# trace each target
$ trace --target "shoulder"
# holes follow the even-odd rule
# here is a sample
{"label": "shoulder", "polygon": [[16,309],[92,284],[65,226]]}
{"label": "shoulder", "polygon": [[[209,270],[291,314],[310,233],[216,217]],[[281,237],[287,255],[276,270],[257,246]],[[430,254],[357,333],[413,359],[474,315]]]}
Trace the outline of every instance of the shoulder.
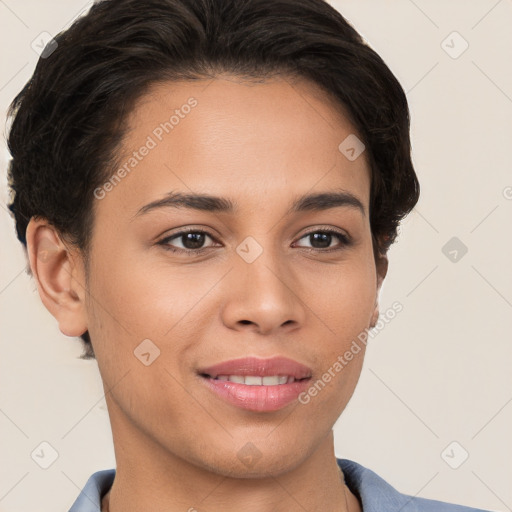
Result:
{"label": "shoulder", "polygon": [[360,499],[363,508],[363,512],[394,512],[398,510],[402,512],[487,512],[482,510],[448,503],[405,495],[399,492],[375,473],[355,462],[345,459],[337,459],[338,464],[341,468],[345,476],[346,483],[350,490]]}
{"label": "shoulder", "polygon": [[108,491],[111,487],[115,476],[115,469],[97,471],[92,474],[87,481],[84,487],[68,512],[101,512],[101,499]]}

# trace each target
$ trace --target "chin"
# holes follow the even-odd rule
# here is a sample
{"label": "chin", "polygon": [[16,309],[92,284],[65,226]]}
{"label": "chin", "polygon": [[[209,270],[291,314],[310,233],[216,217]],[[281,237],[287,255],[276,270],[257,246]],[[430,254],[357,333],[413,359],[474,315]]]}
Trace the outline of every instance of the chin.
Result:
{"label": "chin", "polygon": [[258,449],[254,444],[249,441],[237,452],[233,456],[233,452],[226,453],[224,457],[220,457],[218,450],[213,456],[207,460],[202,459],[199,464],[210,472],[230,478],[251,479],[258,479],[272,477],[277,477],[294,469],[301,463],[307,455],[292,448],[287,452],[283,450],[275,450],[270,447],[263,449]]}

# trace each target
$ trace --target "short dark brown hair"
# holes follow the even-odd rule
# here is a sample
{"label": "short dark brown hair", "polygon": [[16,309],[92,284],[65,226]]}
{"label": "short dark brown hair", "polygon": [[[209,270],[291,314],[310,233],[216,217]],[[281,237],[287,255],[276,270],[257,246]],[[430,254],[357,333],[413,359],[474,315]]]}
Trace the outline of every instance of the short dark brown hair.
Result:
{"label": "short dark brown hair", "polygon": [[[9,208],[14,215],[18,239],[26,246],[26,228],[31,217],[42,217],[55,227],[64,238],[81,249],[86,259],[93,228],[93,191],[109,178],[116,163],[116,152],[124,136],[123,123],[138,98],[154,83],[166,80],[194,80],[214,77],[221,73],[256,79],[282,75],[309,79],[337,100],[348,113],[365,145],[371,168],[370,221],[375,253],[385,254],[395,240],[399,223],[414,207],[419,197],[419,185],[410,156],[409,111],[405,94],[398,81],[377,53],[369,47],[340,13],[323,0],[144,0],[103,0],[93,5],[88,14],[56,36],[52,47],[41,56],[32,77],[11,104],[9,114],[13,120],[7,142],[12,156],[8,174],[13,196]],[[82,357],[95,357],[87,331],[82,337],[85,351]]]}

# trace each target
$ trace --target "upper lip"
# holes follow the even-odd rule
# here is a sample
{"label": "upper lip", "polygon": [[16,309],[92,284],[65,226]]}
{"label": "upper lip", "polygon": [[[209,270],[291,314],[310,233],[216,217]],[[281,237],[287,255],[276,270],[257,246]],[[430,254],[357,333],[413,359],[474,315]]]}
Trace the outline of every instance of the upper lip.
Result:
{"label": "upper lip", "polygon": [[198,373],[206,375],[214,378],[220,375],[259,376],[263,377],[268,376],[292,376],[297,380],[311,377],[312,372],[310,368],[289,358],[278,356],[277,357],[267,358],[248,357],[230,360],[200,369]]}

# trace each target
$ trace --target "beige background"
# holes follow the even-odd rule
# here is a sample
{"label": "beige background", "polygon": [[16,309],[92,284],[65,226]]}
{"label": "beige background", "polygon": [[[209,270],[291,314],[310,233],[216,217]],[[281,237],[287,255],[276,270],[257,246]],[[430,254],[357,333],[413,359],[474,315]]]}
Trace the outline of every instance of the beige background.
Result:
{"label": "beige background", "polygon": [[[378,473],[402,492],[495,510],[512,510],[512,347],[510,329],[512,313],[512,168],[509,150],[512,137],[512,0],[474,0],[340,0],[332,2],[356,27],[393,70],[407,92],[411,110],[414,159],[422,188],[420,203],[402,226],[400,239],[390,252],[390,270],[381,295],[382,312],[398,299],[404,308],[371,342],[358,389],[335,429],[337,455],[360,462]],[[80,361],[81,343],[60,333],[53,318],[41,304],[32,281],[24,271],[25,256],[14,234],[13,222],[7,212],[5,126],[6,106],[29,78],[38,59],[30,44],[42,32],[57,33],[87,5],[83,0],[0,0],[0,99],[2,122],[0,209],[1,264],[0,275],[1,354],[0,363],[0,512],[15,512],[67,510],[92,472],[115,466],[111,434],[96,361]],[[58,459],[47,469],[41,469],[30,455],[45,440],[58,452]],[[468,253],[454,263],[441,250],[455,236],[468,248]],[[466,450],[470,457],[457,469],[449,468],[460,461]]]}

